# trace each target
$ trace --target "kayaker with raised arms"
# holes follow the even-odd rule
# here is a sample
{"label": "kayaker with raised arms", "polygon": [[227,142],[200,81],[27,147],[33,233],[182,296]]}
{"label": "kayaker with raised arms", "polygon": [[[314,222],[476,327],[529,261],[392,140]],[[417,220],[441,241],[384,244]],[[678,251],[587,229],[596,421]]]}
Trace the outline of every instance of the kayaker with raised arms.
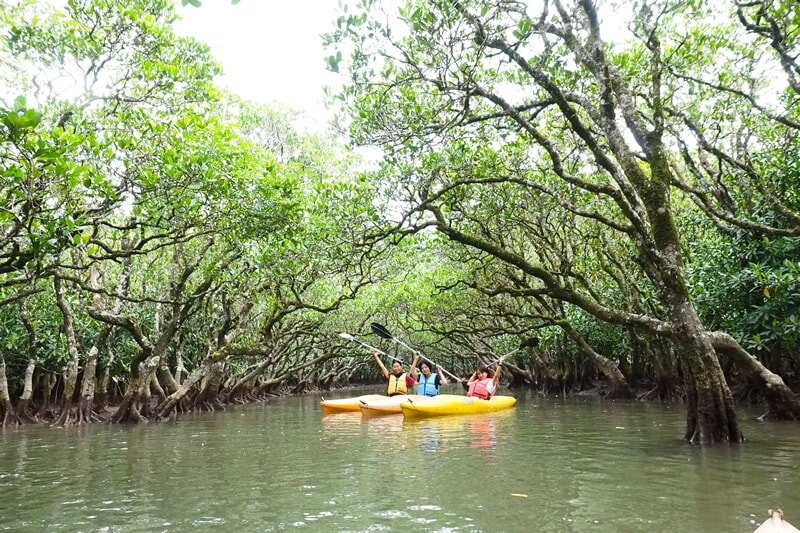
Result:
{"label": "kayaker with raised arms", "polygon": [[489,400],[496,391],[502,362],[498,362],[497,371],[493,372],[486,364],[480,363],[475,373],[469,379],[467,383],[469,387],[467,394],[468,397],[474,397]]}
{"label": "kayaker with raised arms", "polygon": [[441,365],[436,365],[437,372],[432,372],[432,362],[424,359],[420,364],[420,374],[417,382],[418,386],[417,391],[417,395],[430,396],[435,396],[439,394],[440,385],[447,384],[448,382],[444,375]]}
{"label": "kayaker with raised arms", "polygon": [[374,351],[373,353],[376,360],[388,382],[387,394],[390,396],[403,395],[409,394],[416,381],[415,377],[417,373],[416,368],[417,363],[420,357],[420,352],[416,353],[410,370],[410,374],[406,374],[403,370],[403,365],[401,361],[395,359],[392,364],[392,373],[389,372],[381,360],[379,351]]}

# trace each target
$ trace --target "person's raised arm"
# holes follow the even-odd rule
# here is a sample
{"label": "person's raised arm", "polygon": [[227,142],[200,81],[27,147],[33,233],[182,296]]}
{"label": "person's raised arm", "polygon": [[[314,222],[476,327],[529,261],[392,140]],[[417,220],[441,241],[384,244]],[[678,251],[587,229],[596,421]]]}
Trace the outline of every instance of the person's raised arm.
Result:
{"label": "person's raised arm", "polygon": [[487,391],[489,392],[490,396],[494,396],[498,390],[499,376],[501,369],[502,365],[502,361],[498,363],[497,368],[494,373],[491,381],[487,387]]}
{"label": "person's raised arm", "polygon": [[503,364],[501,360],[500,362],[498,362],[496,370],[492,379],[492,381],[494,385],[496,390],[499,379],[499,375]]}
{"label": "person's raised arm", "polygon": [[418,379],[417,364],[422,354],[418,351],[415,352],[413,361],[409,371],[409,373],[415,381],[415,383]]}
{"label": "person's raised arm", "polygon": [[448,384],[448,380],[446,378],[443,370],[441,366],[442,365],[437,365],[437,369],[440,381],[440,384],[444,385]]}
{"label": "person's raised arm", "polygon": [[374,350],[373,354],[383,374],[386,379],[389,379],[389,371],[388,371],[380,358],[379,353],[381,352],[375,351]]}

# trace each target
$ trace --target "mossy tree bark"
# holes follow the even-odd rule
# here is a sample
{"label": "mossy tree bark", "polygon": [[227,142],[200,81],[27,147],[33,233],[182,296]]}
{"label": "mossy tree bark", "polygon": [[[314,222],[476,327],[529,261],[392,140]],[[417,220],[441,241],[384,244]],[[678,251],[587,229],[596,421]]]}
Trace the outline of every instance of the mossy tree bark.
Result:
{"label": "mossy tree bark", "polygon": [[56,301],[61,312],[63,321],[62,326],[69,355],[67,366],[63,376],[64,386],[60,403],[60,413],[57,419],[52,423],[56,426],[68,426],[77,420],[73,398],[76,388],[79,371],[79,361],[80,357],[73,319],[72,309],[64,294],[62,278],[57,272],[53,278]]}
{"label": "mossy tree bark", "polygon": [[4,356],[0,353],[0,416],[2,416],[2,423],[0,427],[4,427],[10,424],[19,425],[20,421],[16,411],[11,401],[6,372],[6,365]]}

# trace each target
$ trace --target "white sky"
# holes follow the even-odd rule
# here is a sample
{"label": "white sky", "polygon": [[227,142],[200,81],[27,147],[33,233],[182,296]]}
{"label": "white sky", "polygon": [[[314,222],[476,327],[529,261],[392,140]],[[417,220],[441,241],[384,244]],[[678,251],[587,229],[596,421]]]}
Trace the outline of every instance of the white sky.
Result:
{"label": "white sky", "polygon": [[210,45],[212,54],[224,69],[224,75],[217,80],[219,84],[248,99],[265,104],[279,103],[307,113],[316,126],[323,128],[329,116],[323,105],[323,85],[337,85],[339,76],[327,71],[323,58],[328,54],[323,48],[320,35],[334,30],[339,4],[336,0],[242,0],[235,6],[228,0],[203,0],[200,8],[180,6],[180,0],[175,0],[179,14],[183,19],[176,24],[176,31],[182,35],[190,35]]}

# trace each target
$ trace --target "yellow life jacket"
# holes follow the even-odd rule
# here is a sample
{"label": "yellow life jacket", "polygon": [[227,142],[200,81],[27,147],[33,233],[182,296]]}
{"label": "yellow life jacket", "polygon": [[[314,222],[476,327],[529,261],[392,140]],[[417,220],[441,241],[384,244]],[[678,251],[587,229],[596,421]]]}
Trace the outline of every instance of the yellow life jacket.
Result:
{"label": "yellow life jacket", "polygon": [[391,396],[395,395],[408,394],[408,388],[406,382],[406,373],[403,373],[398,377],[390,373],[389,378],[387,394]]}

